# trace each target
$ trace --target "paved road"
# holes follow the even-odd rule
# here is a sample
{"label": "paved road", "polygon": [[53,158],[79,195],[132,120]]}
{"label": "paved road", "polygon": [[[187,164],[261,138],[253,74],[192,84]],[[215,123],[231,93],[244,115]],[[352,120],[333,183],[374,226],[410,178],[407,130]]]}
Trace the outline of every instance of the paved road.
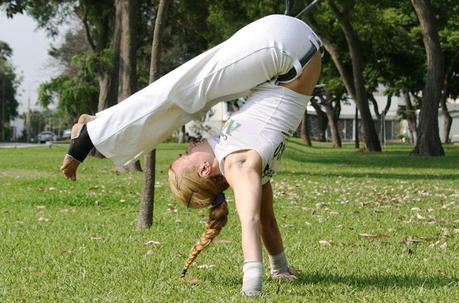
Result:
{"label": "paved road", "polygon": [[35,147],[46,146],[46,144],[42,144],[24,143],[4,143],[0,142],[0,148],[26,148]]}

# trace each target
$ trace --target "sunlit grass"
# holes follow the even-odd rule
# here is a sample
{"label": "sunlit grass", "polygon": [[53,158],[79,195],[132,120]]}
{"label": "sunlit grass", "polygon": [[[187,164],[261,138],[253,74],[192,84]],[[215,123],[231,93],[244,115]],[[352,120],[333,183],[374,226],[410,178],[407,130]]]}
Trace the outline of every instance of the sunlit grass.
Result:
{"label": "sunlit grass", "polygon": [[[191,246],[198,238],[204,227],[207,211],[191,211],[175,205],[169,194],[166,181],[167,167],[185,145],[165,144],[159,147],[154,225],[149,231],[138,231],[136,226],[142,174],[116,174],[108,160],[88,159],[80,169],[78,182],[72,183],[61,177],[58,169],[65,147],[0,150],[0,302],[244,302],[459,302],[459,146],[446,146],[446,157],[425,158],[408,156],[411,146],[389,145],[384,153],[361,153],[349,145],[339,150],[317,142],[312,148],[305,147],[297,140],[293,140],[286,151],[283,169],[273,180],[277,214],[290,264],[302,271],[296,281],[281,283],[265,278],[263,298],[247,299],[239,295],[242,277],[242,255],[239,240],[239,224],[230,193],[230,220],[218,239],[197,260],[186,280],[179,279],[181,268]],[[160,245],[144,244],[151,240],[158,241]]]}

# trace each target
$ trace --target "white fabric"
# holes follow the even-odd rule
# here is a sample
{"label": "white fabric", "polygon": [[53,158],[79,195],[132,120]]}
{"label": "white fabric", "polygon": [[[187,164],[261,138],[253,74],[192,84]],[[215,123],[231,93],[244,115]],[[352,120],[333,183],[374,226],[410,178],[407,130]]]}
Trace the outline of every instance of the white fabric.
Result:
{"label": "white fabric", "polygon": [[262,159],[262,184],[267,183],[275,172],[279,169],[280,163],[285,147],[286,140],[297,128],[303,117],[307,104],[311,97],[297,93],[287,88],[281,86],[275,85],[274,80],[256,87],[246,102],[239,111],[232,115],[223,128],[219,137],[209,139],[208,141],[212,148],[219,163],[220,169],[224,176],[224,160],[226,156],[239,150],[245,150],[249,149],[256,150]]}
{"label": "white fabric", "polygon": [[256,261],[245,261],[243,267],[243,283],[241,293],[247,296],[256,296],[261,295],[262,282],[263,274],[263,266],[262,262]]}
{"label": "white fabric", "polygon": [[198,118],[217,102],[229,100],[248,95],[251,89],[262,83],[287,72],[292,66],[292,62],[299,60],[316,41],[311,42],[309,36],[317,37],[310,27],[298,19],[282,15],[271,15],[258,20],[246,26],[233,35],[230,39],[194,58],[118,104],[97,114],[97,119],[88,123],[87,129],[94,146],[117,165],[123,165],[137,157],[142,153],[149,151],[166,138],[175,130],[192,119]]}
{"label": "white fabric", "polygon": [[276,255],[268,255],[269,259],[271,276],[273,276],[281,274],[288,274],[289,272],[288,262],[284,252],[282,250],[282,252]]}

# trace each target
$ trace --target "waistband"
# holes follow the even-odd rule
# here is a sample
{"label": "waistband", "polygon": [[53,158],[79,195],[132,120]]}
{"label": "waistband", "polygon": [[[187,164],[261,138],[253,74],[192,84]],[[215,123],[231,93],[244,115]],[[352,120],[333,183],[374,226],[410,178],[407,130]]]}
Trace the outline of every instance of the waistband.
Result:
{"label": "waistband", "polygon": [[322,43],[320,39],[315,35],[311,35],[308,37],[311,44],[311,47],[302,58],[294,60],[292,68],[286,73],[278,76],[276,82],[279,83],[288,83],[293,81],[302,74],[303,68],[311,59],[318,50],[323,54],[322,47]]}

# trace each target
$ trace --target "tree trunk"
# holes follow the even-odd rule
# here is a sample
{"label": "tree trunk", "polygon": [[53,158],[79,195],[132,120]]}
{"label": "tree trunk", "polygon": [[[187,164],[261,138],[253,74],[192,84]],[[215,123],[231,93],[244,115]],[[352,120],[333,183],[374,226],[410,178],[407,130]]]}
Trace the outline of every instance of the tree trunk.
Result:
{"label": "tree trunk", "polygon": [[[91,30],[87,18],[87,10],[84,11],[86,12],[82,15],[77,14],[82,22],[85,29],[86,37],[88,43],[93,53],[97,55],[98,54],[108,47],[109,41],[110,14],[107,13],[101,16],[97,19],[96,28],[97,30],[91,32]],[[100,64],[97,68],[97,77],[99,86],[98,111],[102,111],[108,107],[110,103],[110,99],[114,97],[117,98],[113,94],[114,89],[118,90],[112,86],[118,82],[113,83],[113,77],[117,77],[118,70],[117,69],[117,64],[118,58],[114,55],[114,70],[110,71]],[[117,46],[114,42],[111,48],[115,51],[119,48]],[[115,24],[114,41],[116,41],[116,26]],[[115,17],[116,19],[118,16],[118,12],[117,10]],[[119,23],[117,19],[115,23]]]}
{"label": "tree trunk", "polygon": [[360,144],[359,133],[360,133],[359,126],[359,113],[357,105],[355,108],[354,129],[354,145],[355,149],[359,149],[360,148]]}
{"label": "tree trunk", "polygon": [[333,1],[329,0],[330,7],[333,13],[337,18],[344,32],[348,46],[352,63],[353,76],[354,90],[356,99],[355,100],[361,116],[364,133],[365,144],[368,151],[374,151],[378,152],[381,151],[381,147],[373,120],[369,109],[368,100],[365,89],[363,74],[364,66],[362,58],[363,58],[359,39],[349,20],[348,14],[344,14],[339,11]]}
{"label": "tree trunk", "polygon": [[413,6],[418,17],[422,31],[423,39],[427,57],[427,71],[426,82],[423,91],[417,142],[412,154],[426,156],[441,156],[445,154],[440,140],[438,122],[438,107],[441,96],[442,83],[444,75],[444,59],[440,44],[440,42],[433,9],[429,0],[411,0]]}
{"label": "tree trunk", "polygon": [[323,106],[324,106],[326,115],[327,115],[328,125],[331,135],[332,146],[335,148],[341,148],[342,146],[338,128],[338,121],[340,110],[340,101],[338,100],[335,107],[333,105],[333,97],[327,94],[325,99],[323,95],[319,94],[319,97]]}
{"label": "tree trunk", "polygon": [[[137,21],[135,16],[137,9],[137,0],[117,0],[116,2],[117,10],[120,9],[120,20],[121,22],[120,27],[121,31],[120,35],[119,64],[119,91],[118,102],[121,102],[134,93],[136,89],[136,44],[135,40],[137,29]],[[138,160],[125,166],[120,170],[127,171],[141,171],[140,162]]]}
{"label": "tree trunk", "polygon": [[316,139],[321,142],[325,142],[326,140],[326,131],[328,123],[328,119],[326,113],[324,113],[320,106],[314,98],[312,98],[310,102],[317,114],[319,130],[319,137]]}
{"label": "tree trunk", "polygon": [[343,63],[340,52],[338,50],[328,39],[322,37],[322,41],[325,49],[330,55],[333,62],[339,73],[348,94],[355,102],[356,98],[355,92],[352,75],[351,70],[350,72]]}
{"label": "tree trunk", "polygon": [[459,57],[459,50],[453,56],[450,62],[444,77],[441,101],[441,105],[442,111],[444,118],[443,139],[443,143],[446,144],[451,142],[449,136],[452,124],[452,118],[449,112],[447,105],[447,101],[449,93],[449,79],[453,76],[454,72],[454,66],[455,62]]}
{"label": "tree trunk", "polygon": [[308,125],[308,115],[307,110],[306,108],[304,115],[301,125],[300,135],[305,145],[306,144],[308,146],[312,146]]}
{"label": "tree trunk", "polygon": [[[155,175],[155,168],[156,150],[154,150],[145,156],[143,190],[140,205],[140,209],[137,224],[138,228],[150,228],[153,222],[154,197]],[[167,9],[170,3],[170,0],[160,0],[158,8],[153,36],[150,69],[150,84],[158,78],[161,43],[161,36],[165,25]]]}
{"label": "tree trunk", "polygon": [[325,105],[325,107],[328,120],[328,126],[330,130],[331,136],[332,146],[335,148],[341,148],[342,146],[337,125],[337,121],[334,118],[333,111],[330,106]]}
{"label": "tree trunk", "polygon": [[375,115],[380,122],[380,142],[385,145],[385,118],[390,108],[392,99],[392,95],[388,95],[387,97],[387,101],[385,107],[381,113],[379,111],[377,102],[372,93],[369,96],[369,100],[372,102],[374,110]]}
{"label": "tree trunk", "polygon": [[183,125],[180,129],[179,133],[178,142],[179,143],[185,143],[186,141],[186,132],[185,125]]}
{"label": "tree trunk", "polygon": [[406,107],[406,117],[408,124],[408,130],[409,128],[411,139],[410,137],[411,142],[409,142],[416,145],[417,139],[417,122],[416,111],[413,105],[412,104],[410,96],[408,91],[403,89],[402,94],[404,98]]}
{"label": "tree trunk", "polygon": [[450,143],[450,139],[449,136],[453,120],[449,112],[447,105],[446,98],[447,100],[447,96],[446,94],[443,98],[442,96],[441,104],[442,112],[444,120],[443,123],[443,143],[446,144]]}

